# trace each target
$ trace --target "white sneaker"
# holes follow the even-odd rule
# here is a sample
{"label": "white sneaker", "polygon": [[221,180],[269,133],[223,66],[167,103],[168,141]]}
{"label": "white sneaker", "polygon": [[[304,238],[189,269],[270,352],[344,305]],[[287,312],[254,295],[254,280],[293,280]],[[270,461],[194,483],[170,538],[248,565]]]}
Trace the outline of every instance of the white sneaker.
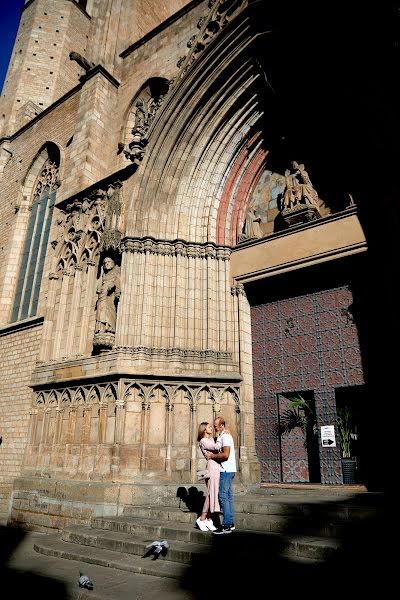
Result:
{"label": "white sneaker", "polygon": [[196,520],[196,523],[198,527],[201,531],[205,532],[209,531],[209,529],[207,525],[205,520],[201,520],[200,517]]}
{"label": "white sneaker", "polygon": [[211,531],[215,531],[217,529],[214,524],[212,520],[213,519],[206,519],[205,521],[207,528]]}

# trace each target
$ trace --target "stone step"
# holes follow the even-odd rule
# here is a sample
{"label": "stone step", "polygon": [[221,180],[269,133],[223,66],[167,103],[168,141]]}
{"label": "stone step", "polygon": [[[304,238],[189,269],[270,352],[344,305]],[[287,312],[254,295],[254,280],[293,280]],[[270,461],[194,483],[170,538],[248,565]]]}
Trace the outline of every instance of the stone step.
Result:
{"label": "stone step", "polygon": [[[198,532],[203,538],[203,543],[187,542],[169,539],[169,546],[166,556],[158,558],[157,562],[201,567],[202,561],[206,564],[212,554],[227,551],[235,556],[236,560],[240,557],[246,558],[250,553],[260,557],[268,547],[274,554],[295,559],[307,559],[315,561],[323,561],[333,557],[340,548],[340,544],[335,540],[312,536],[283,535],[256,531],[235,531],[228,535],[216,536],[211,533]],[[144,539],[137,535],[96,529],[88,527],[75,526],[64,529],[62,536],[51,534],[35,544],[35,550],[43,554],[92,563],[104,566],[110,566],[124,570],[145,571],[137,568],[142,566],[148,551],[145,547],[153,541],[152,537]],[[138,564],[137,560],[133,563],[128,560],[128,555],[142,559]],[[157,570],[156,574],[164,576],[173,576]],[[117,561],[117,555],[121,555],[121,559]]]}
{"label": "stone step", "polygon": [[61,534],[48,534],[41,540],[34,543],[34,550],[40,554],[86,563],[117,569],[128,572],[178,579],[184,576],[186,569],[186,565],[182,563],[177,563],[166,560],[164,556],[154,560],[150,557],[143,558],[137,555],[87,546],[66,542],[61,539]]}
{"label": "stone step", "polygon": [[[168,507],[137,507],[136,516],[126,515],[119,517],[97,517],[92,520],[92,525],[97,528],[117,531],[132,532],[140,530],[144,534],[146,530],[155,532],[162,531],[164,537],[180,535],[186,538],[187,532],[185,525],[194,526],[197,517],[197,513],[186,512]],[[235,525],[238,530],[252,530],[279,533],[289,532],[294,533],[306,533],[310,535],[336,537],[342,534],[347,523],[346,521],[338,521],[334,522],[326,519],[313,517],[307,518],[295,516],[290,518],[286,515],[266,514],[255,514],[235,512]],[[196,536],[198,532],[196,528],[193,532]],[[215,524],[219,525],[218,518]]]}
{"label": "stone step", "polygon": [[[202,532],[191,525],[181,524],[179,529],[157,525],[151,531],[151,524],[145,525],[143,534],[139,522],[138,527],[127,533],[123,532],[77,526],[64,529],[62,535],[63,541],[101,548],[142,555],[146,553],[146,546],[156,539],[166,539],[170,545],[168,552],[168,559],[175,562],[192,563],[193,555],[197,556],[207,551],[206,547],[216,545],[221,538],[231,537],[234,533],[235,539],[241,539],[235,550],[240,553],[246,553],[250,548],[254,551],[265,544],[265,536],[273,536],[269,539],[280,540],[281,548],[281,553],[320,560],[324,560],[334,552],[338,546],[337,540],[319,536],[287,534],[283,535],[262,531],[236,530],[227,536],[216,536],[209,532]],[[235,543],[230,543],[231,548]]]}
{"label": "stone step", "polygon": [[[277,491],[255,489],[245,494],[235,494],[235,532],[217,537],[210,532],[201,532],[195,524],[198,513],[186,505],[181,494],[163,493],[152,503],[126,506],[122,516],[99,516],[92,519],[91,527],[75,525],[65,528],[61,534],[49,535],[35,545],[35,550],[44,554],[116,568],[121,570],[173,578],[183,578],[189,574],[205,574],[217,562],[221,566],[221,556],[230,570],[233,565],[248,572],[263,571],[268,558],[283,565],[285,560],[296,569],[301,562],[308,562],[319,569],[349,557],[349,552],[360,531],[373,531],[383,511],[383,502],[379,495],[346,493],[338,494],[282,494]],[[147,547],[153,540],[168,540],[169,546],[166,555],[154,560],[146,555]],[[205,497],[191,491],[191,500]]]}
{"label": "stone step", "polygon": [[[166,539],[166,537],[150,535],[149,537],[140,535],[140,532],[125,533],[93,528],[94,527],[71,526],[64,529],[62,533],[61,539],[66,542],[120,552],[127,554],[132,554],[143,556],[148,552],[147,546],[153,541],[159,538]],[[167,553],[170,561],[181,563],[190,563],[194,553],[198,554],[207,550],[205,544],[197,544],[193,542],[177,540],[169,541],[170,546]]]}

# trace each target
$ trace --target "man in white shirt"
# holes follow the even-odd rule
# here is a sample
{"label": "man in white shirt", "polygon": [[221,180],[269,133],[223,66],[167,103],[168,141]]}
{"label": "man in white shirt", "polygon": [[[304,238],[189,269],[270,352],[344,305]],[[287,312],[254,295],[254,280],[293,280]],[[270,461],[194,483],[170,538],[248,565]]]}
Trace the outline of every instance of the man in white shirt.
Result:
{"label": "man in white shirt", "polygon": [[222,451],[217,454],[212,453],[208,453],[208,457],[221,463],[221,468],[219,490],[219,498],[223,514],[223,524],[216,530],[212,533],[217,535],[230,533],[235,529],[234,520],[233,480],[237,470],[234,443],[232,435],[225,430],[225,420],[219,415],[214,421],[214,427],[222,446]]}

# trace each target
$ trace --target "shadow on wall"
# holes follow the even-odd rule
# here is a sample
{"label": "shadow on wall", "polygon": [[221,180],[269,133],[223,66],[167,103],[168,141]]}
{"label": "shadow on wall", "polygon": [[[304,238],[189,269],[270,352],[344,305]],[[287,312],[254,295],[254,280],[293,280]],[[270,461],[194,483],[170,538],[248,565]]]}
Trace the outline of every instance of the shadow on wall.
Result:
{"label": "shadow on wall", "polygon": [[12,527],[0,527],[0,566],[1,586],[3,590],[1,597],[6,597],[15,595],[22,598],[41,598],[41,600],[48,600],[57,598],[57,600],[68,600],[67,590],[64,585],[59,581],[28,571],[21,572],[13,569],[7,565],[19,545],[23,542],[26,532],[18,528]]}

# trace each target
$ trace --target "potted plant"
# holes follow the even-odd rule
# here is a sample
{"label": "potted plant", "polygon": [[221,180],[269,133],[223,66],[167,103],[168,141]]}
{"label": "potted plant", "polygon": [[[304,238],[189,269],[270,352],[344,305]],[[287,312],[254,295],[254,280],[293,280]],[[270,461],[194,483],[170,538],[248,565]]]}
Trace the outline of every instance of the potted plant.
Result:
{"label": "potted plant", "polygon": [[352,451],[354,442],[357,440],[357,435],[354,424],[351,406],[347,403],[337,403],[337,420],[338,438],[341,455],[343,482],[345,484],[355,484],[356,482],[357,459],[353,455]]}

